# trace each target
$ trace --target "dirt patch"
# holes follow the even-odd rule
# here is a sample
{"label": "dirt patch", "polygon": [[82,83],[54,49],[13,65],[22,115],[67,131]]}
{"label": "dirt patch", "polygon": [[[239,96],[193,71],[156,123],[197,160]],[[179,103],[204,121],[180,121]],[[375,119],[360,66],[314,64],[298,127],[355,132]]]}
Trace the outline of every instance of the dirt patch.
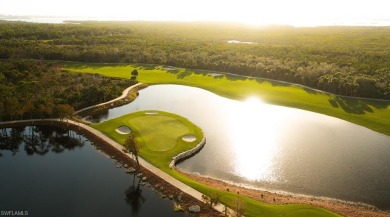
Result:
{"label": "dirt patch", "polygon": [[183,173],[195,180],[208,186],[216,188],[222,190],[228,190],[232,192],[238,192],[242,195],[244,195],[259,201],[272,204],[307,204],[325,208],[332,211],[344,216],[357,217],[390,217],[390,211],[383,211],[373,207],[364,206],[360,206],[356,204],[352,204],[344,203],[339,201],[323,200],[316,198],[304,197],[300,197],[289,195],[284,195],[258,190],[241,187],[226,183],[222,181],[190,174]]}

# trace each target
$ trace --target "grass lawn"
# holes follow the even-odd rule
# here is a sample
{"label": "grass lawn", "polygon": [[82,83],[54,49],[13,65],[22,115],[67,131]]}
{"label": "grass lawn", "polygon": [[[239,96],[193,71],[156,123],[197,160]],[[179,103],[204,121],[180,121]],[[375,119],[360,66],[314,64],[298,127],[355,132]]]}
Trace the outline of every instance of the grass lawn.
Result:
{"label": "grass lawn", "polygon": [[249,79],[239,76],[225,75],[217,78],[209,75],[208,71],[199,71],[182,69],[168,70],[160,66],[146,65],[100,64],[74,63],[64,62],[64,69],[74,72],[87,73],[97,73],[102,75],[111,77],[130,78],[130,72],[136,68],[139,72],[138,80],[143,83],[150,84],[178,84],[199,87],[208,90],[225,97],[241,100],[251,96],[255,96],[260,98],[267,103],[302,109],[324,114],[342,119],[357,124],[361,125],[383,134],[390,135],[390,102],[379,101],[375,100],[364,100],[338,96],[311,91],[298,86],[258,79]]}
{"label": "grass lawn", "polygon": [[[317,216],[321,217],[338,216],[338,215],[327,210],[321,208],[308,205],[295,204],[285,205],[274,205],[263,203],[235,193],[226,191],[221,191],[199,183],[176,171],[169,168],[169,164],[173,156],[184,151],[195,147],[203,137],[203,133],[201,129],[193,124],[188,120],[175,114],[159,111],[155,114],[152,112],[139,111],[141,112],[132,113],[121,117],[97,124],[91,126],[102,132],[121,144],[123,144],[127,136],[116,131],[117,127],[125,126],[129,127],[134,133],[137,140],[141,143],[140,154],[143,158],[170,175],[183,182],[206,195],[217,194],[221,195],[222,202],[233,207],[237,198],[241,198],[244,204],[245,210],[245,216]],[[196,136],[196,140],[192,142],[186,142],[181,138],[186,135],[192,135]]]}
{"label": "grass lawn", "polygon": [[[132,113],[121,117],[97,124],[93,124],[92,127],[102,132],[121,144],[123,144],[128,135],[118,133],[116,129],[121,126],[126,126],[130,128],[141,145],[140,152],[141,156],[159,168],[168,167],[172,157],[178,154],[194,147],[203,139],[203,133],[201,129],[186,119],[177,115],[161,111],[156,111],[157,114],[142,111],[140,112]],[[186,135],[194,135],[197,140],[190,142],[186,142],[181,138]]]}

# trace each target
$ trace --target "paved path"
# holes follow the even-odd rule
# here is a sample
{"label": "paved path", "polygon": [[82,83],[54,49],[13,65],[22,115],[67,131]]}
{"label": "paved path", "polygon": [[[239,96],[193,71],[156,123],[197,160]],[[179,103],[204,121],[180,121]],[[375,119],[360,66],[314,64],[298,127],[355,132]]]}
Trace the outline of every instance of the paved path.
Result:
{"label": "paved path", "polygon": [[141,85],[143,85],[143,83],[138,83],[136,84],[131,86],[125,89],[122,93],[122,95],[114,99],[107,102],[102,103],[95,105],[84,108],[75,112],[75,114],[77,114],[84,111],[88,110],[92,108],[98,107],[104,105],[109,104],[121,99],[125,98],[128,94],[128,92],[132,89],[137,87]]}
{"label": "paved path", "polygon": [[[142,166],[153,173],[179,189],[184,192],[193,197],[203,202],[202,193],[183,183],[151,164],[139,156],[139,161]],[[122,153],[132,158],[131,154],[122,152],[123,147],[119,144],[99,131],[87,125],[71,120],[66,120],[61,122],[63,123],[66,122],[71,125],[77,126],[86,130],[94,134],[118,150]],[[35,123],[37,124],[41,122],[43,123],[52,122],[60,122],[60,119],[35,119],[31,120],[23,120],[17,121],[1,122],[0,127],[12,126],[12,124],[21,124],[30,125]],[[223,213],[225,209],[225,205],[219,204],[213,207],[213,208],[219,212]],[[229,213],[234,213],[229,208]]]}

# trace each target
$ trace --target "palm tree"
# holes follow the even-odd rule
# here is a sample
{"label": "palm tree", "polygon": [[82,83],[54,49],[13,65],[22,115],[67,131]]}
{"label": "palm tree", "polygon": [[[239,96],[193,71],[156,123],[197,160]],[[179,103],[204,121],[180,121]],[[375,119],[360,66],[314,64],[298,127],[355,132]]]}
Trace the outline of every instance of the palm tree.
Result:
{"label": "palm tree", "polygon": [[136,166],[136,170],[139,171],[140,167],[138,156],[140,143],[139,145],[138,141],[135,138],[134,134],[132,133],[130,133],[130,134],[127,139],[126,139],[124,143],[124,147],[131,152],[135,159],[137,164]]}

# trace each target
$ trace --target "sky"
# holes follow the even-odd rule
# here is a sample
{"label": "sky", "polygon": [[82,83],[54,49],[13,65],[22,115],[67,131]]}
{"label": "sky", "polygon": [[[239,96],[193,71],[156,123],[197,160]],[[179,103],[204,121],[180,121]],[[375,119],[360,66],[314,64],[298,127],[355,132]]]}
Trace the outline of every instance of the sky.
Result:
{"label": "sky", "polygon": [[235,22],[258,25],[271,24],[283,24],[299,26],[333,25],[352,24],[375,22],[386,20],[390,23],[390,0],[97,0],[93,1],[87,0],[0,0],[0,15],[9,15],[48,16],[60,16],[86,18],[101,20],[141,20],[164,21],[220,21]]}

